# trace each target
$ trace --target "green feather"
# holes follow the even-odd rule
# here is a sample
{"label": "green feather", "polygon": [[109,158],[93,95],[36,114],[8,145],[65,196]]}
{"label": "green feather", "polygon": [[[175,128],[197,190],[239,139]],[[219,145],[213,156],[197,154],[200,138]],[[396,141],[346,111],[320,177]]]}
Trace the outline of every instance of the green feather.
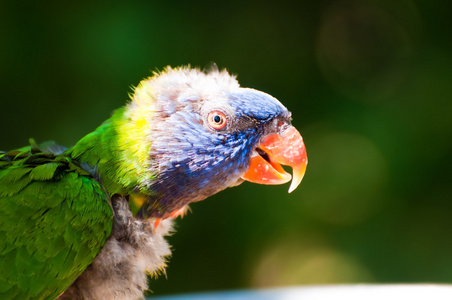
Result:
{"label": "green feather", "polygon": [[149,166],[149,142],[145,140],[145,131],[150,128],[146,120],[151,112],[123,108],[116,111],[113,116],[93,132],[84,137],[73,147],[67,150],[53,143],[37,144],[34,140],[30,140],[30,145],[16,150],[0,153],[0,299],[54,299],[70,286],[94,259],[104,245],[112,230],[112,210],[109,196],[115,194],[126,195],[141,192],[146,196],[146,190],[141,184],[150,181],[154,175],[147,171]]}
{"label": "green feather", "polygon": [[0,161],[0,299],[54,299],[66,289],[83,271],[93,260],[105,243],[111,231],[112,223],[112,211],[108,196],[98,182],[86,171],[64,153],[56,154],[42,151],[38,145],[32,144],[31,146],[1,154]]}
{"label": "green feather", "polygon": [[34,167],[32,171],[30,173],[30,178],[33,180],[45,181],[50,179],[54,177],[55,172],[58,167],[57,163],[51,162],[53,163],[47,163]]}

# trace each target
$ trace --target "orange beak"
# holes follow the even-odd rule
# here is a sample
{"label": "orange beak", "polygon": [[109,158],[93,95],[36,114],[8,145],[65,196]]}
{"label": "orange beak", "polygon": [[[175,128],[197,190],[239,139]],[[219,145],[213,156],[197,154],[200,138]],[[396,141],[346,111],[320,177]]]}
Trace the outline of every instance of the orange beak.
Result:
{"label": "orange beak", "polygon": [[293,179],[288,193],[290,193],[297,188],[303,178],[308,161],[305,146],[302,137],[295,127],[290,126],[282,132],[271,134],[264,137],[261,143],[256,149],[254,154],[252,155],[249,168],[241,178],[254,183],[271,185],[282,184],[291,180],[292,176],[283,169],[281,165],[286,165],[292,167],[293,171]]}

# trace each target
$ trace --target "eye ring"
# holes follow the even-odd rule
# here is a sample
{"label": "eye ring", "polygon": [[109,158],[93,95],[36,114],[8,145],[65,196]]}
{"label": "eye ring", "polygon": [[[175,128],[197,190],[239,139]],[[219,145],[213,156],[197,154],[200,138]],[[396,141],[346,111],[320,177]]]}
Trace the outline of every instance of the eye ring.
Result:
{"label": "eye ring", "polygon": [[225,115],[225,114],[220,111],[214,110],[216,111],[213,111],[208,114],[207,121],[210,127],[214,128],[212,129],[220,130],[224,128],[227,124],[227,119]]}

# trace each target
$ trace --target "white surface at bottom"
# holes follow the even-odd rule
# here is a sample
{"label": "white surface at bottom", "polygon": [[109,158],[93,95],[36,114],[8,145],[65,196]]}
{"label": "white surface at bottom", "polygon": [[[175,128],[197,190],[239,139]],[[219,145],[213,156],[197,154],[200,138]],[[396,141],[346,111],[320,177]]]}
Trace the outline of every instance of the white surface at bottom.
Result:
{"label": "white surface at bottom", "polygon": [[363,284],[361,285],[341,285],[319,286],[293,287],[280,288],[256,290],[245,290],[218,292],[190,294],[172,296],[154,297],[151,296],[146,299],[163,300],[263,300],[346,300],[388,300],[397,299],[422,300],[426,299],[439,300],[452,300],[452,285],[422,284],[367,285]]}

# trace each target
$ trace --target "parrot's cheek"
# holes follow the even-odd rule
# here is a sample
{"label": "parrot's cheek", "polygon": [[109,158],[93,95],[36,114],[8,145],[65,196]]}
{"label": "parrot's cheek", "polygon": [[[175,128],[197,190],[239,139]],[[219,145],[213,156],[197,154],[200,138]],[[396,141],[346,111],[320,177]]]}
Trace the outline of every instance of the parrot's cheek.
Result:
{"label": "parrot's cheek", "polygon": [[[253,152],[248,169],[242,177],[243,179],[254,183],[271,185],[282,184],[288,182],[293,178],[291,185],[289,189],[289,193],[296,189],[303,178],[308,161],[305,146],[302,137],[295,127],[290,126],[282,132],[267,135]],[[293,171],[293,176],[286,172],[281,165],[286,165],[292,167]]]}

